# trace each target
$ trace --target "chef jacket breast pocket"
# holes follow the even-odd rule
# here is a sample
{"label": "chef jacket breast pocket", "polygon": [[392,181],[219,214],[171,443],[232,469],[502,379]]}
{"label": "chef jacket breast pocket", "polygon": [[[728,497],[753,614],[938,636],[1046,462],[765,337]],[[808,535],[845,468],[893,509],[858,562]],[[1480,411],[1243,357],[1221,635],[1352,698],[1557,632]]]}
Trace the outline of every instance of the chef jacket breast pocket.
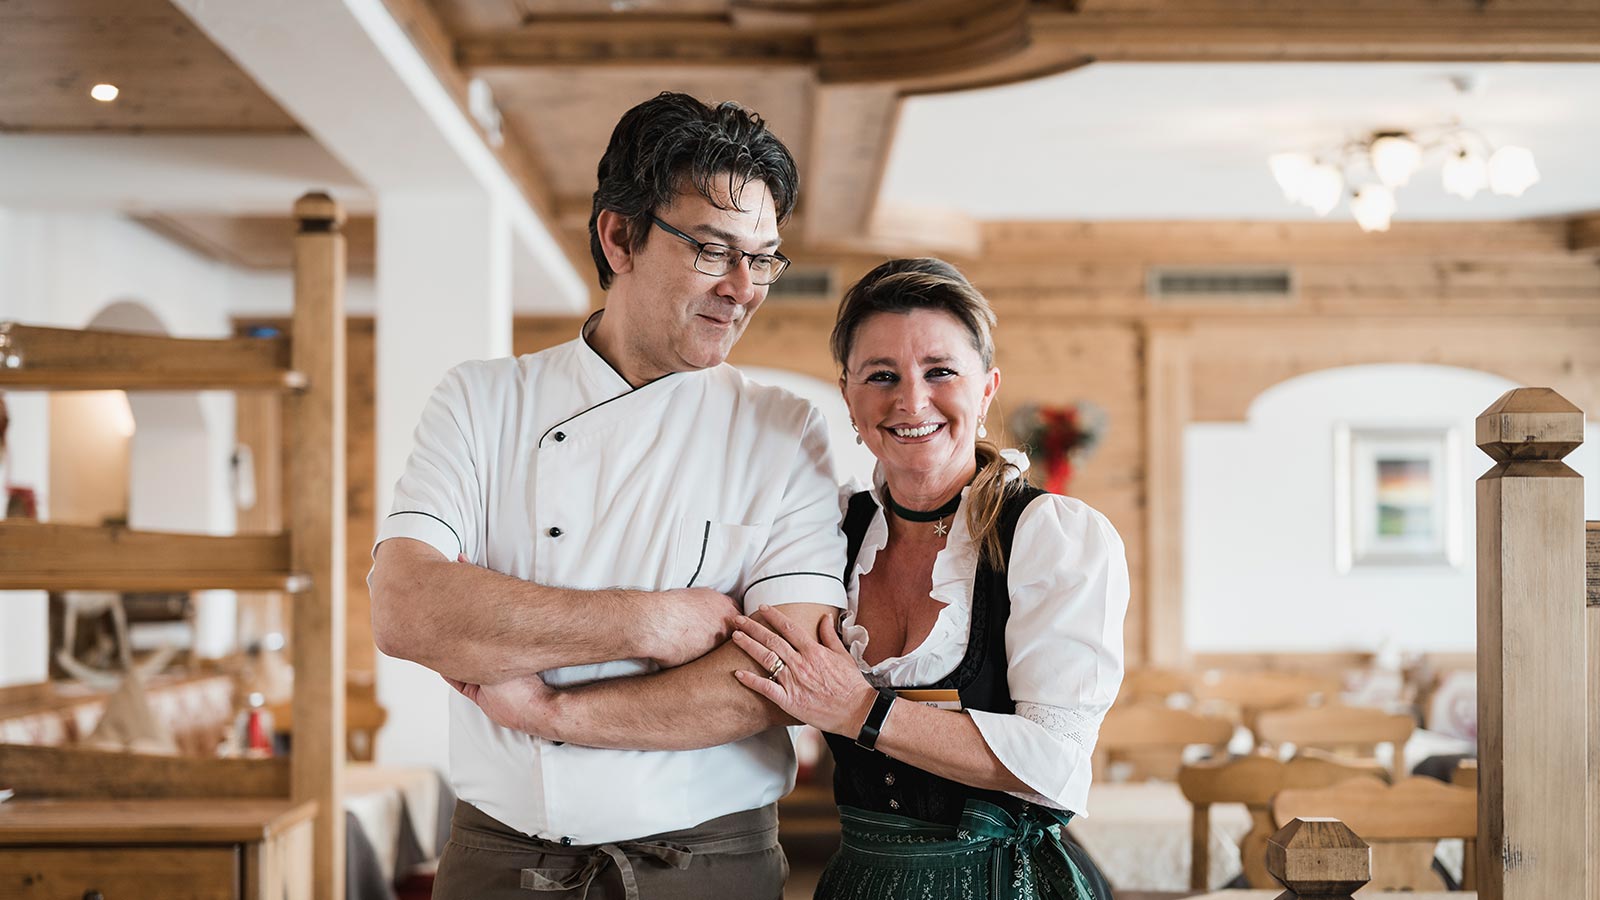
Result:
{"label": "chef jacket breast pocket", "polygon": [[700,518],[689,517],[683,523],[677,556],[677,568],[681,576],[678,586],[711,588],[731,595],[743,586],[746,575],[754,565],[762,548],[768,527],[761,525],[728,524]]}

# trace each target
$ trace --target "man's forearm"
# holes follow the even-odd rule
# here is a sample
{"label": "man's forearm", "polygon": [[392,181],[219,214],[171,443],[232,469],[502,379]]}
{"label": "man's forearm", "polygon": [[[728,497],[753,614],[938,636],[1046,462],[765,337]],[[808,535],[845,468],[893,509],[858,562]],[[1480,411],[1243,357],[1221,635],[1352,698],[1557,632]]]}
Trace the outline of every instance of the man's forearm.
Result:
{"label": "man's forearm", "polygon": [[[644,750],[687,750],[719,745],[748,737],[773,726],[799,724],[777,707],[739,684],[732,673],[739,668],[765,676],[766,671],[730,641],[698,660],[676,668],[642,676],[612,680],[557,692],[551,734],[543,736],[587,746]],[[814,604],[788,604],[782,608],[791,619],[814,632],[821,617],[837,612],[833,607]]]}
{"label": "man's forearm", "polygon": [[419,553],[389,547],[391,541],[381,545],[372,581],[374,632],[381,650],[390,655],[409,659],[457,680],[478,683],[496,683],[554,668],[653,655],[643,592],[620,590],[581,591],[543,586],[472,565],[422,557]]}

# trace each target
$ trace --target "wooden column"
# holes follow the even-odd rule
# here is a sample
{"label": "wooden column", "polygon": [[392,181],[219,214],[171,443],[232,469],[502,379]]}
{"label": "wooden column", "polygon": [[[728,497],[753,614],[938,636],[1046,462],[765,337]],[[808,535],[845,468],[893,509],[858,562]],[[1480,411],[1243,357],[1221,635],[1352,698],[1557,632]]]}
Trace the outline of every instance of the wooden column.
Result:
{"label": "wooden column", "polygon": [[1587,900],[1600,900],[1600,760],[1594,755],[1600,752],[1600,521],[1588,521],[1585,530],[1586,561],[1585,576],[1587,659],[1589,765],[1586,801],[1587,817]]}
{"label": "wooden column", "polygon": [[343,571],[345,556],[346,367],[343,286],[346,261],[342,209],[327,195],[311,192],[300,199],[294,208],[299,227],[295,240],[295,301],[292,334],[293,365],[307,380],[306,390],[288,397],[286,408],[290,436],[286,520],[290,528],[293,569],[310,575],[311,587],[295,596],[292,645],[295,674],[291,787],[294,801],[316,800],[314,867],[316,900],[334,900],[344,893],[344,814],[341,801],[345,744],[345,589]]}
{"label": "wooden column", "polygon": [[1144,333],[1145,393],[1145,443],[1146,569],[1142,647],[1128,647],[1130,665],[1141,659],[1147,665],[1181,667],[1187,662],[1183,630],[1183,527],[1184,431],[1192,416],[1189,340],[1183,326],[1148,322]]}
{"label": "wooden column", "polygon": [[1594,784],[1586,770],[1590,713],[1586,708],[1583,491],[1581,478],[1561,460],[1583,441],[1584,414],[1550,388],[1525,388],[1509,391],[1477,418],[1477,443],[1497,464],[1477,481],[1479,792],[1479,893],[1481,900],[1538,900],[1585,896],[1586,795],[1594,796]]}

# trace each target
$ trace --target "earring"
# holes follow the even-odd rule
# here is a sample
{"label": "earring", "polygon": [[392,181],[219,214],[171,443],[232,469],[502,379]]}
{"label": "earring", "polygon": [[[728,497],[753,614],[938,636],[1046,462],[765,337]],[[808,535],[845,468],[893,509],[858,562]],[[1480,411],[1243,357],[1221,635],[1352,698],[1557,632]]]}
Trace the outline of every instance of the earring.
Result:
{"label": "earring", "polygon": [[863,444],[863,440],[856,424],[852,421],[851,423],[853,431],[855,432],[855,442],[859,445]]}
{"label": "earring", "polygon": [[984,422],[986,417],[980,416],[978,422],[977,436],[980,438],[986,438],[988,434]]}

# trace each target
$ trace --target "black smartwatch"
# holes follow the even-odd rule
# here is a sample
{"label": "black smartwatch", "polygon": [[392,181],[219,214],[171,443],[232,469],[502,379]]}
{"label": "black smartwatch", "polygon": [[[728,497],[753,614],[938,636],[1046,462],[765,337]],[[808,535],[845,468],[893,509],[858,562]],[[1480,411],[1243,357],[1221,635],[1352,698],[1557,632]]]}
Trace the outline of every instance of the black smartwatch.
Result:
{"label": "black smartwatch", "polygon": [[858,746],[870,751],[875,750],[875,745],[890,709],[897,698],[896,692],[888,688],[878,688],[878,695],[873,704],[855,741]]}

